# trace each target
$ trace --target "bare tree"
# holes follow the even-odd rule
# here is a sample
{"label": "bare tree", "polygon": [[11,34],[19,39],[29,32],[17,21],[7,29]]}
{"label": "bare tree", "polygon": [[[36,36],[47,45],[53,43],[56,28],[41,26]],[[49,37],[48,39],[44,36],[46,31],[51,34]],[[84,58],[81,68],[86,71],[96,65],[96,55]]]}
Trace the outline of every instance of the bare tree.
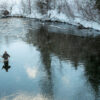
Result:
{"label": "bare tree", "polygon": [[[89,20],[96,21],[97,23],[98,17],[97,18],[98,14],[96,13],[98,13],[96,8],[95,10],[95,1],[93,0],[84,1],[80,3],[76,0],[75,1],[76,3],[78,8],[78,12],[87,20]],[[84,5],[83,6],[83,4],[84,4]]]}
{"label": "bare tree", "polygon": [[25,0],[21,0],[21,4],[23,13],[26,13],[26,7]]}
{"label": "bare tree", "polygon": [[5,16],[9,15],[8,7],[8,3],[4,1],[4,3],[3,1],[0,5],[0,12],[1,16],[4,15]]}
{"label": "bare tree", "polygon": [[51,2],[51,0],[38,0],[37,2],[37,6],[38,8],[37,9],[43,14],[47,14],[48,10],[52,9],[51,8],[50,4]]}
{"label": "bare tree", "polygon": [[31,0],[28,0],[28,5],[30,15],[31,13]]}
{"label": "bare tree", "polygon": [[31,14],[31,1],[29,0],[21,0],[22,9],[24,14]]}
{"label": "bare tree", "polygon": [[0,5],[0,9],[5,10],[8,8],[8,3],[4,1],[4,3],[3,1]]}
{"label": "bare tree", "polygon": [[70,6],[67,1],[68,0],[52,0],[54,8],[53,6],[52,8],[57,10],[59,14],[60,13],[63,13],[67,15],[69,17],[74,18],[74,14]]}

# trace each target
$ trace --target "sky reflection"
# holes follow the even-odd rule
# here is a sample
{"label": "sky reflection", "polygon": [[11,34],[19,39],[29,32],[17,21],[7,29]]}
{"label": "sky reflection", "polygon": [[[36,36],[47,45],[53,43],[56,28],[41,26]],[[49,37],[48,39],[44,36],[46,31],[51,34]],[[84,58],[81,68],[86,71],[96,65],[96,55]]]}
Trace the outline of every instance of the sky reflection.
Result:
{"label": "sky reflection", "polygon": [[28,77],[32,79],[36,78],[38,72],[39,71],[35,68],[28,67],[26,70]]}
{"label": "sky reflection", "polygon": [[[50,23],[47,23],[43,24],[40,22],[36,22],[31,19],[30,20],[24,19],[2,19],[4,20],[0,22],[1,37],[0,38],[0,55],[2,55],[3,54],[5,50],[9,53],[11,57],[9,61],[10,62],[9,64],[11,67],[7,73],[2,69],[3,63],[0,63],[1,68],[0,73],[0,100],[93,100],[97,99],[99,100],[100,90],[99,92],[100,82],[100,68],[99,70],[100,62],[100,53],[99,48],[100,43],[99,36],[94,37],[90,36],[85,36],[81,34],[82,35],[81,37],[79,33],[85,31],[79,31],[73,26],[70,32],[70,27],[71,26],[65,27],[69,29],[67,31],[59,29],[56,27],[51,27]],[[2,30],[2,27],[5,27],[6,25],[6,30]],[[60,26],[62,26],[56,23],[55,23],[56,25]],[[17,23],[17,27],[15,23],[15,21]],[[0,62],[2,59],[1,57]]]}
{"label": "sky reflection", "polygon": [[31,94],[23,92],[22,93],[18,93],[10,95],[11,96],[6,96],[0,99],[1,100],[49,100],[49,99],[40,94],[36,95],[35,95],[31,93]]}

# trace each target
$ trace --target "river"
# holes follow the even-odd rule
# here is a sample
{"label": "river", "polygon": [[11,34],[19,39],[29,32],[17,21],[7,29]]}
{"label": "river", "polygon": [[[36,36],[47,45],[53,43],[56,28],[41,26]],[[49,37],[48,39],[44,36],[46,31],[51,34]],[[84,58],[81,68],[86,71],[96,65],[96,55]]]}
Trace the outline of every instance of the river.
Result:
{"label": "river", "polygon": [[4,18],[0,19],[0,56],[2,56],[4,52],[5,51],[6,51],[10,54],[9,65],[10,67],[3,68],[3,60],[4,59],[0,58],[0,100],[100,100],[100,32],[90,29],[86,29],[80,30],[75,26],[70,25],[62,23],[58,23],[46,22],[37,21],[33,19],[21,18]]}

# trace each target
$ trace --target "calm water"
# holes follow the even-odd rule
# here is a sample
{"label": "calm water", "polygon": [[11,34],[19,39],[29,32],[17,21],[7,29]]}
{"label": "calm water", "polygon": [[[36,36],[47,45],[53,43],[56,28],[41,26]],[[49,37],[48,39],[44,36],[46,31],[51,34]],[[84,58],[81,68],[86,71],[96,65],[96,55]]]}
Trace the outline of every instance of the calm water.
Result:
{"label": "calm water", "polygon": [[2,68],[3,64],[2,62],[2,58],[0,58],[0,100],[100,100],[100,37],[99,32],[92,30],[78,30],[75,26],[67,25],[59,23],[45,23],[37,21],[35,21],[31,19],[23,19],[10,18],[6,19],[0,19],[0,55],[2,55],[3,54],[5,50],[9,53],[11,57],[10,56],[9,64],[12,68]]}

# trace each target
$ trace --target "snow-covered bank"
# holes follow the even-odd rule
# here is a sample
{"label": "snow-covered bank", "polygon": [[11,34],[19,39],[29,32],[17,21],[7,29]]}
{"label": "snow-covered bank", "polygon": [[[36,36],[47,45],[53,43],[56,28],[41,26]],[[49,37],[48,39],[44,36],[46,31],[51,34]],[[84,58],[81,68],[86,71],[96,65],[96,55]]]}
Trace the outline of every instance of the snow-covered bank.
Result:
{"label": "snow-covered bank", "polygon": [[58,11],[52,11],[50,18],[49,16],[48,18],[49,14],[48,15],[44,15],[44,17],[42,14],[34,12],[34,14],[27,15],[23,15],[25,16],[23,17],[34,18],[44,21],[51,21],[55,22],[55,21],[67,23],[78,26],[81,25],[85,27],[86,28],[92,28],[96,30],[100,30],[100,24],[97,22],[90,20],[91,21],[80,18],[77,18],[77,17],[73,19],[67,17],[65,14],[61,13],[60,14],[56,12]]}
{"label": "snow-covered bank", "polygon": [[74,25],[80,25],[80,24],[87,28],[92,28],[98,30],[100,30],[100,15],[95,7],[95,2],[96,0],[65,0],[34,0],[13,0],[9,0],[9,3],[5,2],[8,0],[1,0],[0,3],[1,9],[6,9],[10,12],[10,16],[22,16],[30,18],[34,18],[39,19],[44,21],[48,20],[53,21],[65,22]]}
{"label": "snow-covered bank", "polygon": [[79,17],[72,18],[68,18],[65,14],[61,13],[60,14],[55,11],[52,11],[51,13],[50,20],[52,21],[56,21],[65,22],[70,24],[79,26],[80,24],[87,28],[92,28],[98,30],[100,30],[100,24],[99,23],[92,20],[89,20],[83,19]]}

